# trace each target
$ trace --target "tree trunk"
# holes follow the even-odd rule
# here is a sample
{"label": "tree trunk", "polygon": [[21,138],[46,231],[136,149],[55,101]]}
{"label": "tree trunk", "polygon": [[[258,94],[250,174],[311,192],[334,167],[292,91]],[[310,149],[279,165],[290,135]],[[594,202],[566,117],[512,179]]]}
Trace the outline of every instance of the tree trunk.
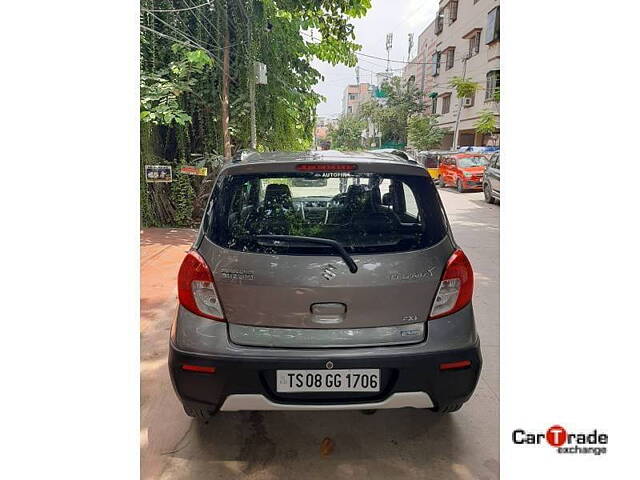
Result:
{"label": "tree trunk", "polygon": [[221,112],[222,117],[221,121],[223,140],[223,155],[226,161],[231,158],[231,145],[229,129],[229,66],[230,54],[227,4],[225,0],[223,4],[223,16],[222,20],[223,36],[223,62],[222,85]]}

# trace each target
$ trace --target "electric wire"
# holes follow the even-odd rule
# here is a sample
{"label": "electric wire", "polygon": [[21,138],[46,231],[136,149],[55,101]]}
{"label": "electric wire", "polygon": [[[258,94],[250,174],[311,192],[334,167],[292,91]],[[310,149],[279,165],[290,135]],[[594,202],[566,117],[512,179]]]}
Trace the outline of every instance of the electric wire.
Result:
{"label": "electric wire", "polygon": [[199,5],[194,5],[190,7],[179,9],[157,9],[147,10],[147,11],[160,13],[169,12],[173,13],[174,12],[180,12],[193,10],[204,6],[210,5],[210,1],[208,1],[204,3]]}

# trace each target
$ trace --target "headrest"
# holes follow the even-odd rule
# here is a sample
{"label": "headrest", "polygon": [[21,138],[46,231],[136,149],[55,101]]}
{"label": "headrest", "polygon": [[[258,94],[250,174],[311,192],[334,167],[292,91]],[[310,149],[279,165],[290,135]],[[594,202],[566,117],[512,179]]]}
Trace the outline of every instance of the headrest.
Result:
{"label": "headrest", "polygon": [[284,184],[271,184],[266,187],[264,202],[265,206],[271,208],[276,207],[289,208],[292,206],[291,193],[289,187]]}
{"label": "headrest", "polygon": [[354,185],[349,185],[347,192],[347,195],[350,196],[362,195],[365,191],[365,187],[366,186],[362,185],[352,184]]}

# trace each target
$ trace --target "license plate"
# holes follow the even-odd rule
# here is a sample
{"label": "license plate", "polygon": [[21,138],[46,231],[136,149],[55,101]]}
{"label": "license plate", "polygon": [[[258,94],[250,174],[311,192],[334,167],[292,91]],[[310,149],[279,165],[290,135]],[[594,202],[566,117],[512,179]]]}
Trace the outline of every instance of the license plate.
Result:
{"label": "license plate", "polygon": [[306,392],[380,392],[380,369],[338,369],[336,370],[277,370],[276,392]]}

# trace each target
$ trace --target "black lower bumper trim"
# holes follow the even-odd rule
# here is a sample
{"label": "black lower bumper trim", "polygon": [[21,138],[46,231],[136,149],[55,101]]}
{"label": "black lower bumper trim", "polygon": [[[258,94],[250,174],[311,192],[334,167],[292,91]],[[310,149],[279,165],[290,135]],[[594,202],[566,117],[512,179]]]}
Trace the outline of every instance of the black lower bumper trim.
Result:
{"label": "black lower bumper trim", "polygon": [[[326,360],[311,359],[300,356],[266,360],[262,357],[232,359],[225,357],[206,356],[180,351],[171,343],[169,358],[169,369],[174,389],[183,404],[209,408],[213,411],[220,407],[229,394],[262,394],[273,402],[285,404],[320,404],[333,405],[381,402],[394,393],[423,391],[427,393],[437,408],[462,403],[468,400],[475,388],[481,371],[482,359],[478,342],[471,348],[441,352],[379,357],[371,356],[333,359],[328,351]],[[379,368],[381,372],[381,392],[343,393],[277,393],[275,387],[276,369],[325,369],[328,360],[331,360],[335,369]],[[439,364],[462,361],[469,360],[471,365],[462,369],[440,370]],[[215,373],[205,373],[182,370],[184,364],[215,367]]]}

